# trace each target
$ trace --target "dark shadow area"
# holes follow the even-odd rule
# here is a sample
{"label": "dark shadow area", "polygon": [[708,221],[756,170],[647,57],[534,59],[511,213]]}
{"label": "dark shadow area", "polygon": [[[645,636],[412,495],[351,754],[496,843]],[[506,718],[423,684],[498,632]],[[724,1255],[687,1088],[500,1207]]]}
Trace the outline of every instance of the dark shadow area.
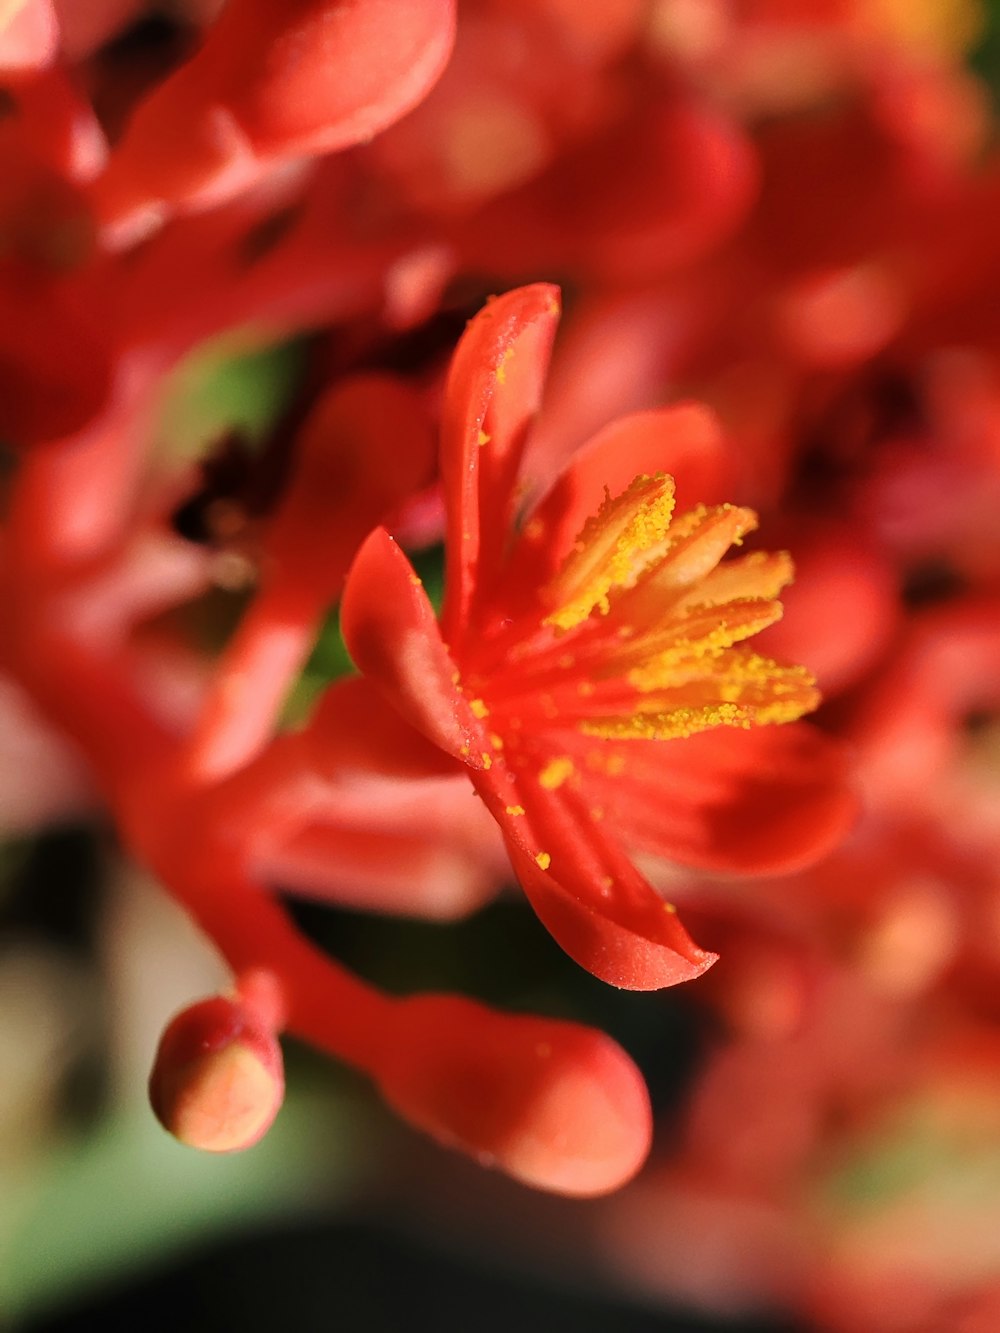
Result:
{"label": "dark shadow area", "polygon": [[438,1252],[420,1242],[364,1225],[326,1223],[228,1242],[74,1311],[25,1326],[24,1333],[65,1333],[119,1327],[145,1331],[185,1329],[185,1333],[219,1333],[236,1328],[242,1333],[272,1333],[275,1329],[351,1333],[542,1333],[804,1333],[800,1326],[775,1320],[718,1321],[679,1311],[638,1309],[609,1299],[551,1287],[538,1280],[515,1277]]}

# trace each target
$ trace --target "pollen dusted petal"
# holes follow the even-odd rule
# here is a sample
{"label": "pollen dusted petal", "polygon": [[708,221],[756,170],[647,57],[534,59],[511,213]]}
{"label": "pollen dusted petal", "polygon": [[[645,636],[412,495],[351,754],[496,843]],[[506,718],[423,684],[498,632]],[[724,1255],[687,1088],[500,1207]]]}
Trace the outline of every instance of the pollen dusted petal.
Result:
{"label": "pollen dusted petal", "polygon": [[701,506],[676,517],[669,529],[669,543],[659,559],[649,565],[643,579],[638,580],[634,592],[621,600],[628,603],[630,611],[644,600],[658,601],[662,607],[669,594],[692,589],[716,570],[717,566],[732,545],[740,543],[743,537],[757,527],[757,516],[752,510],[730,505],[721,505],[711,509]]}
{"label": "pollen dusted petal", "polygon": [[718,565],[706,575],[680,604],[687,605],[690,600],[702,606],[714,606],[745,599],[774,599],[793,581],[795,571],[789,552],[754,552]]}
{"label": "pollen dusted petal", "polygon": [[554,607],[545,622],[567,631],[584,621],[596,607],[606,614],[609,606],[608,595],[612,589],[631,586],[646,566],[653,553],[667,535],[674,506],[674,484],[672,478],[662,474],[654,477],[637,477],[627,489],[616,497],[607,496],[596,515],[588,520],[578,537],[574,548],[545,591],[545,600]]}
{"label": "pollen dusted petal", "polygon": [[621,739],[672,739],[721,725],[745,728],[752,726],[794,721],[818,705],[820,697],[812,675],[803,667],[785,667],[759,655],[730,648],[714,659],[695,658],[690,664],[664,665],[661,673],[655,663],[646,678],[634,673],[650,689],[639,698],[636,710],[630,715],[596,718],[581,723],[584,734]]}
{"label": "pollen dusted petal", "polygon": [[532,858],[526,858],[515,848],[509,849],[517,876],[538,916],[560,947],[591,974],[620,990],[657,990],[694,979],[715,963],[717,955],[703,951],[692,942],[674,912],[649,887],[649,901],[644,909],[627,908],[619,914],[598,898],[581,899],[566,888],[552,868],[541,870]]}
{"label": "pollen dusted petal", "polygon": [[608,424],[575,454],[564,471],[531,512],[512,551],[507,583],[513,598],[521,591],[518,585],[554,574],[572,551],[583,524],[599,509],[607,493],[619,494],[638,476],[666,473],[681,481],[684,493],[701,500],[723,498],[720,492],[725,459],[721,428],[716,416],[703,405],[690,402],[634,413]]}
{"label": "pollen dusted petal", "polygon": [[788,556],[752,555],[720,567],[720,559],[758,523],[754,511],[731,505],[699,506],[671,521],[672,479],[639,477],[619,496],[607,499],[581,532],[573,552],[543,591],[544,600],[567,599],[543,622],[556,632],[546,643],[541,634],[507,645],[507,667],[492,670],[491,703],[516,728],[543,726],[558,719],[588,734],[619,738],[673,739],[718,726],[740,727],[795,720],[819,701],[811,675],[799,668],[787,668],[733,646],[779,620],[782,606],[773,597],[793,573]]}
{"label": "pollen dusted petal", "polygon": [[667,910],[661,898],[618,846],[616,830],[593,816],[591,803],[568,782],[553,790],[525,771],[512,776],[527,815],[516,821],[504,818],[499,794],[489,786],[489,775],[475,775],[477,789],[501,827],[514,870],[537,915],[562,949],[596,977],[622,989],[655,990],[690,980],[711,966],[717,956],[702,950],[693,942],[674,911]]}
{"label": "pollen dusted petal", "polygon": [[654,628],[643,633],[623,637],[619,643],[610,645],[601,668],[601,674],[626,673],[630,683],[643,690],[671,681],[673,673],[689,671],[693,662],[716,657],[726,649],[775,623],[781,616],[781,606],[778,602],[746,599],[722,605],[698,606],[670,615]]}
{"label": "pollen dusted petal", "polygon": [[549,356],[560,312],[558,287],[540,283],[495,298],[471,321],[456,350],[446,386],[446,409],[442,423],[441,468],[448,516],[446,586],[442,623],[447,641],[457,649],[470,629],[470,614],[477,595],[496,580],[512,522],[516,484],[528,428],[538,409]]}

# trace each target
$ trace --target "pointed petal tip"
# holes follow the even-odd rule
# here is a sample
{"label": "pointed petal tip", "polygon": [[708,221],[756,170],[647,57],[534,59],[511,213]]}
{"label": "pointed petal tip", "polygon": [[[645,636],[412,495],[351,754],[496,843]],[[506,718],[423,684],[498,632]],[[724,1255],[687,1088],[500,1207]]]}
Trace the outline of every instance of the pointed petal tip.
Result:
{"label": "pointed petal tip", "polygon": [[700,949],[689,937],[671,905],[663,902],[649,884],[647,901],[607,902],[595,891],[586,902],[560,883],[557,878],[508,842],[508,850],[520,881],[538,917],[560,947],[591,974],[617,989],[644,991],[659,990],[696,979],[717,961],[718,955]]}

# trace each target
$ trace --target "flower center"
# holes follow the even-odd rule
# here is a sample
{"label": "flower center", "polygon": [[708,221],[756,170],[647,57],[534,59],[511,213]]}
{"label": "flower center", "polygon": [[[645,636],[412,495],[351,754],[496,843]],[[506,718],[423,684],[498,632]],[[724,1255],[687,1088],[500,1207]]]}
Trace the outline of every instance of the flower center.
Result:
{"label": "flower center", "polygon": [[794,574],[788,553],[753,553],[723,561],[724,555],[758,524],[754,511],[732,505],[700,506],[675,518],[672,478],[638,476],[620,496],[607,495],[598,512],[587,521],[562,565],[540,592],[545,613],[540,631],[514,644],[488,686],[490,710],[516,730],[567,725],[589,735],[623,739],[679,737],[720,725],[744,727],[795,720],[820,702],[813,678],[804,668],[783,666],[738,645],[781,617],[778,595]]}

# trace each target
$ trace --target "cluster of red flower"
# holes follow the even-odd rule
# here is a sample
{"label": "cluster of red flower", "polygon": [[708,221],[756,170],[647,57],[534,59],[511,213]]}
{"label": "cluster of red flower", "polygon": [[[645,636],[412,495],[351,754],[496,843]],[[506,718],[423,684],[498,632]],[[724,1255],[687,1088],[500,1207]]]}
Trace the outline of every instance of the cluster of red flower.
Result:
{"label": "cluster of red flower", "polygon": [[[617,1188],[643,1164],[652,1116],[642,1080],[627,1055],[600,1031],[549,1019],[504,1014],[452,994],[393,999],[348,974],[291,925],[277,893],[443,920],[469,912],[516,877],[546,929],[577,962],[612,986],[652,990],[702,976],[715,960],[681,926],[674,901],[724,959],[695,988],[729,1029],[699,1086],[679,1150],[613,1205],[611,1244],[624,1266],[649,1277],[648,1244],[698,1217],[700,1263],[688,1256],[668,1280],[751,1299],[805,1301],[832,1328],[870,1327],[859,1314],[902,1272],[920,1272],[898,1329],[918,1329],[936,1300],[969,1300],[970,1320],[1000,1293],[994,1244],[956,1273],[925,1261],[934,1236],[890,1234],[834,1199],[831,1187],[861,1160],[912,1132],[911,1118],[930,1103],[936,1133],[965,1134],[955,1089],[1000,1089],[1000,827],[992,720],[1000,677],[1000,169],[987,93],[962,61],[982,33],[974,0],[177,0],[167,21],[142,0],[14,0],[0,9],[0,425],[17,467],[12,470],[1,551],[5,825],[29,825],[94,791],[124,841],[215,941],[235,975],[232,995],[198,1003],[167,1028],[151,1082],[157,1113],[193,1145],[226,1151],[256,1142],[276,1113],[283,1089],[278,1034],[286,1029],[366,1071],[411,1122],[528,1182],[571,1195]],[[251,505],[241,493],[201,494],[199,543],[176,530],[203,481],[180,439],[163,448],[162,402],[169,373],[191,351],[221,333],[250,348],[312,334],[301,395],[275,426],[272,472]],[[304,723],[284,725],[284,706],[326,618],[339,605],[342,635],[359,674],[328,683]],[[221,580],[251,577],[255,587],[235,633],[213,660],[178,611]],[[444,598],[439,615],[405,553],[444,542]],[[1000,1147],[1000,1121],[971,1111],[976,1133]],[[769,555],[751,535],[764,531],[793,550]],[[732,1262],[750,1229],[760,1262]],[[552,350],[564,287],[568,328]]]}

